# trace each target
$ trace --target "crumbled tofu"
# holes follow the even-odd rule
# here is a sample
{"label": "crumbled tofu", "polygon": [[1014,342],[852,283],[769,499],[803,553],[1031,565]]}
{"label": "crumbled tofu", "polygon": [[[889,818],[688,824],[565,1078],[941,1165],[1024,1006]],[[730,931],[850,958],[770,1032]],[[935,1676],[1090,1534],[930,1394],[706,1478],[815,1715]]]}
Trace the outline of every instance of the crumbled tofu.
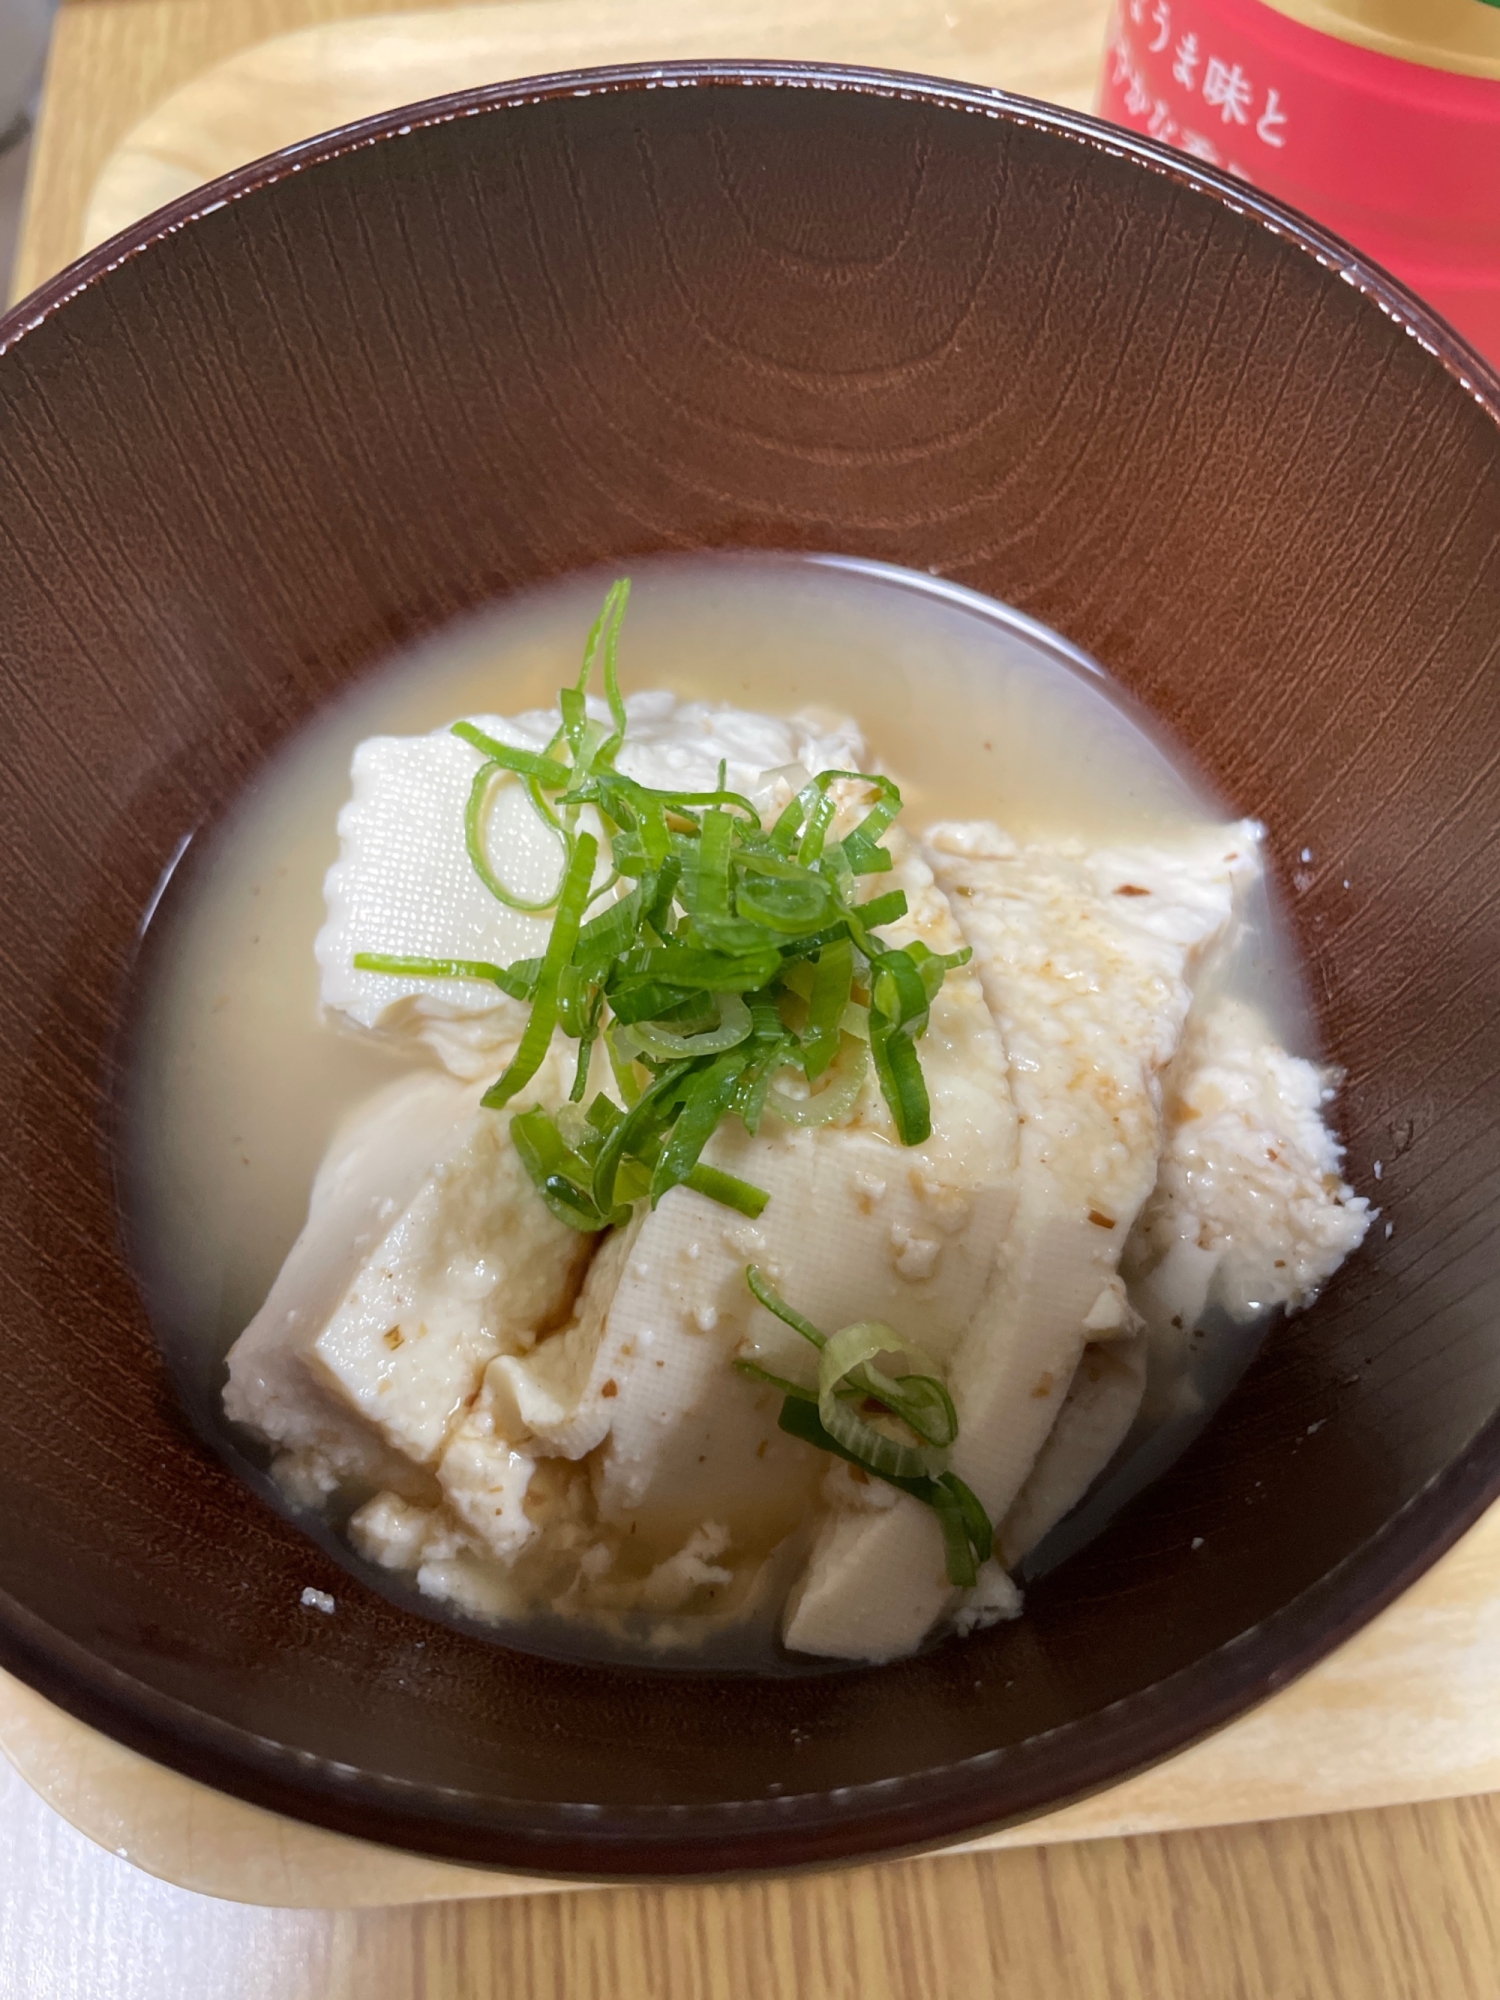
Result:
{"label": "crumbled tofu", "polygon": [[435,1510],[409,1502],[393,1492],[382,1492],[354,1512],[348,1530],[353,1547],[367,1560],[385,1568],[398,1571],[417,1569],[435,1523]]}
{"label": "crumbled tofu", "polygon": [[440,1470],[441,1487],[451,1511],[501,1562],[510,1563],[536,1538],[539,1529],[524,1507],[536,1460],[499,1442],[476,1425],[465,1423],[445,1451]]}
{"label": "crumbled tofu", "polygon": [[721,1588],[734,1582],[733,1572],[717,1563],[715,1559],[723,1554],[729,1542],[728,1530],[720,1523],[709,1521],[696,1528],[682,1548],[653,1568],[641,1589],[639,1601],[646,1609],[665,1612],[679,1612],[697,1592],[705,1588]]}
{"label": "crumbled tofu", "polygon": [[1023,1595],[998,1560],[993,1558],[980,1566],[975,1585],[963,1594],[963,1599],[953,1617],[954,1630],[961,1636],[1019,1617],[1023,1608]]}
{"label": "crumbled tofu", "polygon": [[1253,1009],[1234,999],[1222,999],[1194,1020],[1173,1076],[1168,1108],[1169,1134],[1155,1190],[1141,1218],[1132,1253],[1147,1269],[1146,1292],[1192,1327],[1211,1304],[1246,1322],[1277,1306],[1305,1307],[1364,1237],[1372,1217],[1369,1201],[1356,1195],[1342,1176],[1342,1148],[1323,1121],[1333,1082],[1326,1070],[1286,1054]]}
{"label": "crumbled tofu", "polygon": [[1093,1340],[1123,1339],[1140,1331],[1145,1322],[1130,1302],[1123,1279],[1117,1274],[1112,1276],[1083,1320],[1083,1327]]}

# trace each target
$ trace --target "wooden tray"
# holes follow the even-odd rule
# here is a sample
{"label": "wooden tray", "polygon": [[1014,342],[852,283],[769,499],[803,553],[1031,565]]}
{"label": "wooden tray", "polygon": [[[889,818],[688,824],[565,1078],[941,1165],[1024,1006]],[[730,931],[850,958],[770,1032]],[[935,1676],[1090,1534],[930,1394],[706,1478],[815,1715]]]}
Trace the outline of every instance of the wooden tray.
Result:
{"label": "wooden tray", "polygon": [[994,84],[1084,109],[1092,102],[1104,45],[1108,0],[756,0],[511,0],[508,4],[377,15],[302,30],[260,43],[210,67],[155,107],[116,147],[95,183],[77,252],[92,246],[172,198],[264,153],[402,103],[518,76],[606,63],[693,57],[757,57],[864,64]]}
{"label": "wooden tray", "polygon": [[[287,34],[233,54],[182,85],[135,125],[105,161],[88,204],[79,251],[202,181],[280,146],[401,102],[517,75],[611,61],[721,55],[843,60],[995,83],[1084,108],[1092,99],[1105,33],[1106,0],[739,0],[512,0],[512,4],[365,17]],[[1500,1509],[1411,1592],[1332,1659],[1220,1736],[1115,1791],[977,1846],[1009,1846],[1251,1821],[1500,1790]],[[44,1800],[103,1847],[180,1886],[249,1903],[330,1908],[508,1895],[558,1886],[414,1859],[283,1820],[179,1778],[79,1725],[15,1682],[0,1676],[0,1747]]]}

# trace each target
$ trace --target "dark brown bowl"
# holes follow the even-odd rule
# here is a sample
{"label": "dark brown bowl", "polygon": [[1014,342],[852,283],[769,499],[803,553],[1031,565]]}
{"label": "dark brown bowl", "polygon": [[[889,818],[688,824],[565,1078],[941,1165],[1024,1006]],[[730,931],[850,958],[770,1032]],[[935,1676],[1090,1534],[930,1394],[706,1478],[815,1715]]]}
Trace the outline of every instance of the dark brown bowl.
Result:
{"label": "dark brown bowl", "polygon": [[[1087,119],[978,90],[827,69],[682,65],[504,86],[389,115],[275,157],[187,198],[87,258],[0,322],[0,614],[3,618],[0,1366],[0,1662],[82,1718],[163,1762],[267,1807],[412,1850],[533,1871],[640,1876],[795,1866],[946,1841],[1075,1798],[1203,1735],[1309,1665],[1407,1584],[1500,1492],[1500,1028],[1496,885],[1500,878],[1500,382],[1445,326],[1344,246],[1249,189]],[[424,1621],[356,1582],[200,1443],[171,1393],[119,1242],[107,1133],[115,1032],[143,911],[173,849],[314,706],[398,642],[494,595],[584,564],[723,545],[839,550],[942,571],[1060,627],[1169,721],[1240,809],[1265,819],[1284,876],[1311,850],[1291,905],[1333,1055],[1346,1066],[1352,1172],[1389,1219],[1314,1311],[1275,1334],[1207,1436],[1090,1547],[1033,1589],[1024,1622],[893,1666],[775,1682],[559,1665]],[[307,1583],[337,1592],[336,1618],[298,1608]]]}

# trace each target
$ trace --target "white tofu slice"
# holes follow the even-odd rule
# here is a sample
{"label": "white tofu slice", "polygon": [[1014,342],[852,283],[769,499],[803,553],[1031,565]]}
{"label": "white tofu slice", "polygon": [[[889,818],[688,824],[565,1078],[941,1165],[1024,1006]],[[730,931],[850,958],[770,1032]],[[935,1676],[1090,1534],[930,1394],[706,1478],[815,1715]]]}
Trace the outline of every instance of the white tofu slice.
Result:
{"label": "white tofu slice", "polygon": [[[804,1572],[789,1597],[782,1626],[787,1647],[808,1654],[876,1662],[905,1654],[954,1609],[958,1595],[948,1581],[942,1533],[933,1510],[839,1462],[824,1477],[823,1496],[827,1509]],[[982,1565],[979,1580],[956,1614],[966,1632],[1020,1614],[1022,1595],[996,1561]]]}
{"label": "white tofu slice", "polygon": [[[399,978],[354,969],[357,952],[509,963],[543,951],[552,918],[513,911],[496,900],[477,877],[465,849],[464,812],[481,754],[443,728],[421,737],[372,737],[358,746],[351,765],[352,795],[339,815],[340,854],[324,881],[327,919],[316,940],[323,1005],[352,1027],[429,1047],[455,1075],[494,1075],[523,1030],[526,1009],[487,982]],[[651,786],[702,789],[713,787],[723,758],[730,789],[778,803],[793,787],[782,767],[846,768],[863,755],[863,742],[851,723],[773,719],[710,704],[680,704],[668,693],[628,697],[629,734],[618,764],[623,773]],[[556,885],[562,855],[557,838],[537,817],[522,783],[498,783],[492,795],[487,841],[504,883],[527,900],[548,894]],[[472,718],[483,731],[509,745],[541,751],[559,726],[556,711],[535,711],[510,719],[487,714]],[[598,819],[585,809],[579,825],[599,835]],[[601,887],[610,869],[605,850],[596,879]],[[591,700],[590,713],[607,721],[605,705]]]}
{"label": "white tofu slice", "polygon": [[[262,1308],[230,1352],[226,1414],[303,1459],[314,1486],[359,1476],[410,1494],[422,1484],[414,1468],[433,1465],[489,1360],[503,1348],[526,1344],[567,1305],[587,1245],[554,1219],[538,1199],[509,1140],[509,1115],[480,1108],[480,1088],[428,1073],[404,1079],[370,1103],[331,1150],[315,1184],[307,1222]],[[558,1057],[553,1057],[530,1095],[558,1089]]]}
{"label": "white tofu slice", "polygon": [[[995,826],[979,823],[933,828],[924,849],[967,942],[1005,1049],[1019,1133],[1018,1203],[991,1286],[952,1355],[948,1376],[961,1426],[952,1462],[997,1523],[1009,1512],[1057,1421],[1090,1333],[1121,1331],[1117,1264],[1134,1216],[1152,1187],[1161,1140],[1160,1075],[1176,1049],[1191,999],[1191,975],[1231,922],[1237,886],[1255,872],[1258,830],[1249,824],[1210,830],[1175,846],[1086,851],[1080,844],[1020,849]],[[937,1597],[928,1565],[891,1566],[863,1552],[862,1536],[923,1538],[915,1516],[931,1512],[902,1495],[891,1514],[914,1517],[905,1529],[843,1521],[819,1540],[786,1621],[785,1643],[801,1651],[841,1653],[840,1632],[859,1635],[860,1658],[895,1657],[912,1649],[950,1611],[963,1630],[1015,1612],[1003,1573],[991,1564],[966,1605],[951,1588]],[[878,1643],[862,1593],[874,1589],[881,1597]],[[1050,1481],[1041,1496],[1050,1506],[1058,1490]]]}
{"label": "white tofu slice", "polygon": [[831,1510],[822,1522],[805,1570],[789,1598],[783,1622],[783,1640],[790,1650],[812,1655],[875,1662],[902,1656],[946,1614],[956,1596],[947,1578],[943,1538],[935,1512],[903,1494],[872,1481],[875,1492],[889,1495],[891,1505]]}
{"label": "white tofu slice", "polygon": [[1059,1413],[1020,1491],[1006,1515],[997,1538],[1003,1560],[1013,1567],[1073,1508],[1112,1459],[1129,1432],[1140,1409],[1146,1380],[1147,1342],[1143,1332],[1107,1342],[1091,1341],[1085,1346]]}
{"label": "white tofu slice", "polygon": [[1246,822],[1187,835],[1180,842],[1086,851],[1076,843],[1018,848],[994,827],[936,827],[926,841],[938,880],[951,896],[1005,1044],[1021,1131],[1019,1199],[1006,1270],[988,1306],[955,1356],[950,1380],[961,1424],[953,1464],[997,1521],[1005,1516],[1036,1459],[1075,1373],[1087,1337],[1089,1317],[1112,1284],[1125,1240],[1154,1182],[1162,1140],[1161,1079],[1182,1035],[1197,970],[1233,919],[1237,891],[1257,870],[1258,827]]}
{"label": "white tofu slice", "polygon": [[[827,1461],[775,1427],[780,1397],[731,1373],[736,1353],[758,1355],[773,1371],[813,1380],[812,1351],[755,1303],[745,1283],[746,1264],[757,1263],[798,1310],[830,1330],[861,1318],[885,1318],[941,1358],[961,1336],[986,1293],[1013,1202],[1014,1130],[1002,1052],[973,973],[951,975],[938,999],[922,1050],[933,1106],[933,1133],[921,1148],[900,1148],[873,1078],[848,1125],[798,1130],[769,1115],[755,1139],[729,1122],[710,1144],[712,1161],[768,1190],[770,1203],[754,1224],[686,1189],[676,1189],[603,1255],[620,1259],[598,1286],[608,1311],[596,1310],[592,1273],[573,1326],[529,1355],[499,1361],[490,1369],[485,1392],[497,1453],[507,1450],[580,1456],[597,1448],[595,1487],[601,1519],[636,1531],[652,1548],[673,1549],[703,1520],[724,1525],[733,1551],[757,1558],[802,1517]],[[945,951],[959,942],[946,906],[920,856],[905,848],[891,877],[912,901],[909,929]]]}
{"label": "white tofu slice", "polygon": [[277,1475],[294,1501],[312,1507],[346,1481],[394,1485],[401,1492],[423,1491],[424,1479],[305,1366],[305,1349],[333,1314],[394,1214],[405,1208],[450,1135],[469,1093],[447,1077],[426,1075],[402,1079],[363,1104],[330,1146],[313,1185],[308,1217],[262,1308],[231,1350],[224,1400],[228,1416],[281,1449]]}

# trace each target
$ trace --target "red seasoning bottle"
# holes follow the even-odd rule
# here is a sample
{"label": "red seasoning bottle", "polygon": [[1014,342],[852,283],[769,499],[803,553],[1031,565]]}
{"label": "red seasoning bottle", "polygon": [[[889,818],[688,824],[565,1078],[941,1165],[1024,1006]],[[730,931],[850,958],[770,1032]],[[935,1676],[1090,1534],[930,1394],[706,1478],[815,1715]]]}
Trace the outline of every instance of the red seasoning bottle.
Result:
{"label": "red seasoning bottle", "polygon": [[1116,0],[1100,91],[1100,114],[1240,176],[1328,225],[1405,281],[1496,362],[1500,362],[1500,0]]}

